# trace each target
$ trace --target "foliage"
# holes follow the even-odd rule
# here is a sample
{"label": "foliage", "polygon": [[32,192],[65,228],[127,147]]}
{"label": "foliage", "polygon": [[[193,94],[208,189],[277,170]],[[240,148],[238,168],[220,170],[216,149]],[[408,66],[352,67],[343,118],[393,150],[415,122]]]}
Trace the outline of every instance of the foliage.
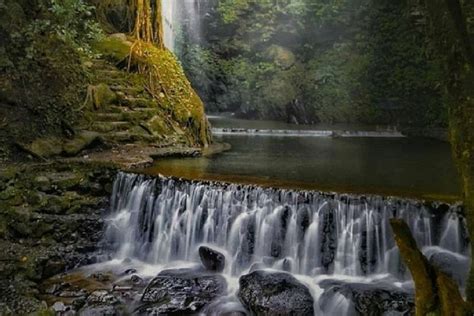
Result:
{"label": "foliage", "polygon": [[75,109],[80,104],[83,97],[81,93],[87,75],[81,63],[94,56],[90,44],[102,35],[98,25],[94,22],[93,8],[81,0],[55,0],[21,1],[5,0],[0,2],[0,14],[2,18],[0,24],[0,99],[0,110],[4,116],[7,124],[22,124],[17,128],[5,128],[0,134],[0,143],[5,139],[25,140],[46,133],[61,133],[66,125],[73,124],[77,116]]}
{"label": "foliage", "polygon": [[[357,122],[425,127],[430,126],[447,126],[447,110],[442,96],[444,76],[441,57],[427,45],[427,31],[419,25],[426,17],[426,11],[413,12],[411,7],[401,1],[295,0],[266,1],[246,0],[225,0],[217,2],[206,18],[206,42],[197,43],[183,35],[179,40],[179,56],[188,75],[209,108],[215,111],[233,111],[246,117],[267,118],[304,122]],[[285,65],[280,52],[291,57],[285,59],[292,61]]]}

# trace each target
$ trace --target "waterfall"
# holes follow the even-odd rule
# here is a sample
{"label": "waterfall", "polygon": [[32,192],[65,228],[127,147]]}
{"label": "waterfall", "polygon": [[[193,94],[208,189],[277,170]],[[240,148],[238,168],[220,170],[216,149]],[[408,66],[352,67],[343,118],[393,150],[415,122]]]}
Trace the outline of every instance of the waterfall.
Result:
{"label": "waterfall", "polygon": [[151,264],[164,264],[177,261],[198,262],[197,248],[204,243],[221,250],[227,257],[226,273],[237,276],[249,269],[254,264],[308,276],[325,275],[341,275],[359,277],[377,274],[389,274],[400,280],[408,280],[409,276],[403,266],[389,224],[389,219],[393,217],[404,219],[409,225],[421,250],[437,247],[459,255],[468,255],[468,245],[464,219],[460,206],[430,203],[393,198],[322,193],[309,191],[297,191],[207,182],[194,182],[162,177],[155,178],[139,175],[120,173],[115,180],[106,237],[116,250],[115,256],[120,259],[135,258]]}
{"label": "waterfall", "polygon": [[200,0],[162,0],[162,12],[164,24],[164,36],[165,46],[171,51],[175,53],[176,37],[180,31],[185,32],[189,36],[189,40],[194,43],[200,43],[201,39],[202,29],[201,20],[204,13],[203,10],[204,6],[200,4]]}
{"label": "waterfall", "polygon": [[175,37],[176,27],[175,23],[176,13],[176,9],[175,0],[162,0],[162,13],[163,17],[164,39],[165,47],[169,49],[170,51],[174,51],[175,45]]}

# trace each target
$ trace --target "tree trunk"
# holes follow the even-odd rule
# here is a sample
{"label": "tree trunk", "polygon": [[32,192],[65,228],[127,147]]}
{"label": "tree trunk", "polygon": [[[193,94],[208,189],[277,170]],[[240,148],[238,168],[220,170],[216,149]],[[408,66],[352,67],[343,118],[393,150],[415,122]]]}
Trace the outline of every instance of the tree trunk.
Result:
{"label": "tree trunk", "polygon": [[415,302],[416,310],[416,315],[449,315],[458,316],[471,315],[469,307],[460,294],[457,284],[448,276],[429,263],[427,259],[418,248],[416,243],[407,224],[402,220],[393,218],[390,222],[394,235],[395,240],[399,248],[401,256],[411,273],[415,284],[415,292],[416,298]]}

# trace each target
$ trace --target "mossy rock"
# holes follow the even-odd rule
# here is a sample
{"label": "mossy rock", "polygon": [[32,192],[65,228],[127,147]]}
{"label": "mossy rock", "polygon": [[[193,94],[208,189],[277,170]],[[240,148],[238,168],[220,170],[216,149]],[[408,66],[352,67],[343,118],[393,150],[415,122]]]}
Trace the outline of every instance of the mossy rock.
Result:
{"label": "mossy rock", "polygon": [[50,157],[60,155],[62,152],[62,144],[63,142],[61,138],[57,137],[50,137],[46,138],[42,138],[34,140],[31,144],[27,145],[22,145],[23,148],[34,155],[38,157]]}
{"label": "mossy rock", "polygon": [[103,109],[107,109],[111,105],[117,100],[117,96],[110,88],[107,84],[101,83],[94,86],[89,86],[88,90],[89,98],[88,100],[90,109],[96,110]]}
{"label": "mossy rock", "polygon": [[156,115],[146,122],[146,126],[154,133],[158,135],[167,135],[171,133],[170,127],[166,122],[162,116]]}
{"label": "mossy rock", "polygon": [[67,155],[71,156],[75,156],[83,150],[91,146],[95,143],[100,143],[101,141],[99,133],[88,131],[83,131],[77,135],[73,139],[66,142],[63,146],[63,152]]}
{"label": "mossy rock", "polygon": [[96,43],[95,43],[94,47],[97,51],[105,56],[110,58],[116,62],[120,62],[125,60],[130,54],[130,50],[132,45],[132,43],[126,40],[126,35],[125,37],[117,35],[112,35]]}
{"label": "mossy rock", "polygon": [[51,188],[51,181],[48,177],[43,175],[39,175],[33,179],[33,187],[40,191],[45,192],[49,191]]}
{"label": "mossy rock", "polygon": [[45,158],[56,156],[63,154],[67,156],[75,156],[83,150],[97,144],[101,143],[100,133],[88,131],[81,131],[72,139],[67,139],[56,137],[39,138],[28,144],[19,144],[23,149],[36,157]]}

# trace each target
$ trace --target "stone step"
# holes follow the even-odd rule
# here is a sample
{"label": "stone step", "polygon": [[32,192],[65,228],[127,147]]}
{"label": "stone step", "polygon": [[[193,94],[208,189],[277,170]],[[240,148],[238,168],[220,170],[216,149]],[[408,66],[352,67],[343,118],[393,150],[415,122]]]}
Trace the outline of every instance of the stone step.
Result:
{"label": "stone step", "polygon": [[149,108],[137,108],[132,110],[126,107],[117,107],[111,106],[109,109],[110,112],[99,112],[95,113],[95,119],[98,121],[112,122],[121,121],[145,121],[151,119],[155,115],[159,114],[159,109]]}
{"label": "stone step", "polygon": [[156,108],[159,106],[158,105],[157,101],[150,98],[136,97],[132,97],[128,96],[121,99],[120,102],[123,105],[129,107],[133,109],[148,108]]}
{"label": "stone step", "polygon": [[118,143],[128,143],[139,142],[155,144],[159,144],[165,141],[164,136],[157,136],[139,133],[128,131],[122,131],[118,132],[111,132],[104,135],[103,136],[106,141],[110,141]]}
{"label": "stone step", "polygon": [[97,121],[92,124],[91,129],[98,132],[102,133],[106,133],[116,131],[122,131],[130,129],[133,125],[129,122],[125,121]]}
{"label": "stone step", "polygon": [[122,92],[127,95],[138,95],[145,92],[145,90],[143,87],[137,86],[130,86],[114,84],[110,86],[111,90],[115,92]]}
{"label": "stone step", "polygon": [[115,113],[103,112],[99,112],[94,114],[94,118],[98,121],[106,122],[110,122],[123,121],[123,113]]}

